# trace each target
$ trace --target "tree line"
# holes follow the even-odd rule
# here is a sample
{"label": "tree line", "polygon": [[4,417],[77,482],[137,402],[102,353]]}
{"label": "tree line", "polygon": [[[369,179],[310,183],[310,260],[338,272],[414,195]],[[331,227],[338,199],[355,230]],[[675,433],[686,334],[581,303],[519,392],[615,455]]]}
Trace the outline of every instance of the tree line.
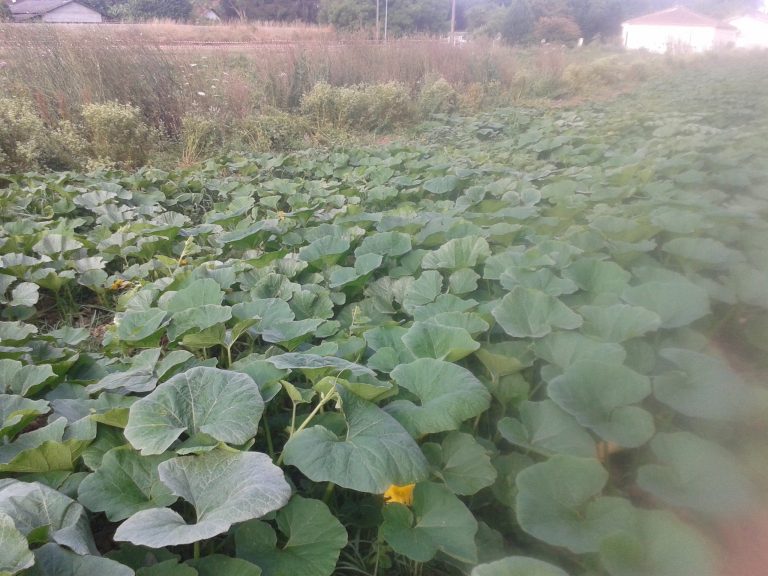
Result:
{"label": "tree line", "polygon": [[[112,18],[126,20],[171,19],[190,22],[207,10],[213,10],[224,20],[300,21],[310,23],[329,24],[341,30],[372,30],[375,26],[378,3],[381,22],[385,3],[388,9],[388,33],[394,36],[412,34],[441,34],[450,29],[451,0],[80,0]],[[457,29],[504,39],[513,45],[544,40],[568,42],[580,38],[587,40],[615,35],[619,31],[621,22],[629,18],[681,4],[703,13],[718,17],[726,17],[758,8],[762,0],[456,0],[456,19]]]}

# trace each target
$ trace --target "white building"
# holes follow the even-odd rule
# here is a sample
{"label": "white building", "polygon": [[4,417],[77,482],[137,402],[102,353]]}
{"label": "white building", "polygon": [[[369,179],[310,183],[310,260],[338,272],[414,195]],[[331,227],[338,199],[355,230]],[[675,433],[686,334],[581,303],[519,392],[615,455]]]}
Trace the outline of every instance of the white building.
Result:
{"label": "white building", "polygon": [[717,48],[736,45],[737,30],[729,24],[707,16],[699,14],[687,8],[679,6],[623,22],[622,27],[624,46],[628,49],[644,49],[656,53],[677,52],[703,52]]}
{"label": "white building", "polygon": [[59,23],[99,23],[103,21],[103,17],[98,11],[73,0],[20,0],[8,5],[15,22],[36,22]]}
{"label": "white building", "polygon": [[736,46],[740,48],[768,48],[768,15],[762,13],[757,12],[730,19],[728,23],[739,31],[736,41]]}

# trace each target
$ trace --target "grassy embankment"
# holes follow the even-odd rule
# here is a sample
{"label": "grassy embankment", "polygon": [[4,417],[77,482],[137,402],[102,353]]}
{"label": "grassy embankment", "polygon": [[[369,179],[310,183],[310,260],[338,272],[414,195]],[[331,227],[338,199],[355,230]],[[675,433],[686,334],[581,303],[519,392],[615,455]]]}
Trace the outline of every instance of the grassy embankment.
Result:
{"label": "grassy embankment", "polygon": [[[594,48],[577,51],[548,47],[520,51],[482,40],[455,48],[437,39],[408,39],[380,46],[358,36],[339,36],[328,28],[256,25],[196,26],[158,24],[57,27],[22,25],[0,25],[0,114],[6,125],[0,132],[0,171],[81,168],[99,163],[127,166],[158,162],[169,165],[194,162],[223,149],[282,150],[379,139],[382,134],[400,131],[436,113],[470,112],[511,104],[563,105],[628,90],[646,78],[664,74],[670,66],[667,60]],[[238,45],[192,45],[188,42],[244,42]]]}

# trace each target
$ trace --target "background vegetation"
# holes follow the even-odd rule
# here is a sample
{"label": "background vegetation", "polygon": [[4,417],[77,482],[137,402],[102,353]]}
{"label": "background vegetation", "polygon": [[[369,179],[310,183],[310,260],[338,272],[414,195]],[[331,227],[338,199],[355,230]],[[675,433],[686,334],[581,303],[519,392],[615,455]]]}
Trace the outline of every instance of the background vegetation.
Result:
{"label": "background vegetation", "polygon": [[[760,0],[457,0],[457,29],[493,36],[499,35],[513,43],[540,41],[542,32],[550,33],[545,39],[552,41],[568,40],[576,34],[574,24],[579,30],[578,36],[589,40],[598,36],[608,37],[617,33],[621,22],[628,18],[677,5],[685,5],[703,13],[719,17],[725,17],[756,9],[761,5]],[[301,21],[307,23],[329,23],[341,30],[375,29],[376,0],[248,0],[85,0],[111,18],[137,21],[160,18],[168,18],[180,21],[199,20],[205,10],[214,9],[224,20]],[[418,33],[439,34],[448,31],[451,11],[451,0],[389,0],[389,22],[388,33],[394,36]],[[557,18],[558,27],[551,21],[541,24],[539,20]],[[551,34],[553,30],[565,30],[566,35]],[[384,0],[379,0],[382,21]]]}
{"label": "background vegetation", "polygon": [[[216,150],[284,150],[361,139],[374,140],[413,125],[435,113],[472,112],[494,106],[537,102],[552,105],[622,91],[650,75],[664,75],[670,65],[662,58],[618,54],[598,49],[574,52],[554,47],[517,50],[492,41],[478,41],[458,48],[435,40],[401,41],[378,46],[349,36],[343,43],[305,44],[300,42],[238,49],[199,48],[186,52],[154,42],[156,35],[174,36],[173,25],[161,24],[131,29],[111,28],[68,28],[10,25],[0,28],[6,65],[0,70],[0,96],[7,109],[24,110],[6,129],[6,134],[22,134],[0,142],[6,156],[1,169],[76,168],[99,162],[133,165],[144,161],[140,155],[109,152],[96,141],[85,111],[89,105],[104,104],[103,114],[115,114],[114,125],[124,127],[109,136],[117,147],[141,133],[141,150],[153,150],[153,162],[195,161]],[[78,135],[58,142],[56,152],[39,150],[44,133]],[[35,129],[10,129],[15,122],[26,125],[34,119]],[[17,151],[25,145],[30,151],[22,155]]]}

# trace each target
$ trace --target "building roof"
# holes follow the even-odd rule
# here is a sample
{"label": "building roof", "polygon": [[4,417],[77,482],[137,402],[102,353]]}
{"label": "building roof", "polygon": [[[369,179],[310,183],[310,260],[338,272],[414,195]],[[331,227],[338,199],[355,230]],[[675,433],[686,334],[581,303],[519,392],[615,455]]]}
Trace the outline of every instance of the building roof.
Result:
{"label": "building roof", "polygon": [[63,6],[71,3],[75,0],[20,0],[14,3],[8,4],[11,13],[17,19],[22,19],[31,18],[43,15]]}
{"label": "building roof", "polygon": [[632,19],[624,22],[625,25],[654,26],[698,27],[733,29],[731,25],[714,18],[700,14],[682,6],[675,7]]}
{"label": "building roof", "polygon": [[729,23],[746,18],[751,18],[758,21],[768,24],[768,14],[761,12],[755,11],[728,19],[728,23]]}

